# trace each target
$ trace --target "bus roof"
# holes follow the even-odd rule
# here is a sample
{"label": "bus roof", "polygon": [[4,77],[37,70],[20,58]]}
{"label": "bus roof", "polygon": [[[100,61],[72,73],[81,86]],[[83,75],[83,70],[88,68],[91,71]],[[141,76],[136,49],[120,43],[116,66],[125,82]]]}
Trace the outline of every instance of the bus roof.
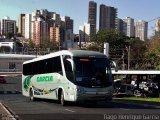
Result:
{"label": "bus roof", "polygon": [[104,54],[96,51],[80,50],[70,50],[68,51],[72,53],[72,56],[80,56],[85,57],[92,56],[90,57],[94,56],[99,57],[104,57],[105,56],[106,57]]}
{"label": "bus roof", "polygon": [[117,75],[156,75],[160,74],[160,71],[156,70],[120,70],[117,72],[114,71],[116,70],[112,70],[112,74]]}
{"label": "bus roof", "polygon": [[61,51],[60,51],[52,53],[42,56],[38,57],[28,61],[26,61],[22,64],[26,64],[32,62],[41,60],[51,58],[56,56],[65,55],[69,55],[73,56],[77,57],[75,56],[82,57],[95,57],[95,56],[99,58],[107,58],[107,56],[102,53],[94,51],[82,50],[63,50]]}

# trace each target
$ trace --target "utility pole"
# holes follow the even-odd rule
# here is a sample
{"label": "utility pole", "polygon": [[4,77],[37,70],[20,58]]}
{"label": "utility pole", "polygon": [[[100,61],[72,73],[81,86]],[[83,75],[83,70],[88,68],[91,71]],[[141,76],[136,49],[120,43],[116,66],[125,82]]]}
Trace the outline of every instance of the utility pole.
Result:
{"label": "utility pole", "polygon": [[61,42],[60,35],[59,33],[58,39],[59,43],[58,41],[59,52],[61,49]]}
{"label": "utility pole", "polygon": [[130,44],[127,49],[128,49],[128,71],[130,68]]}
{"label": "utility pole", "polygon": [[123,59],[122,70],[125,70],[125,66],[124,59],[124,51],[123,49],[122,61]]}

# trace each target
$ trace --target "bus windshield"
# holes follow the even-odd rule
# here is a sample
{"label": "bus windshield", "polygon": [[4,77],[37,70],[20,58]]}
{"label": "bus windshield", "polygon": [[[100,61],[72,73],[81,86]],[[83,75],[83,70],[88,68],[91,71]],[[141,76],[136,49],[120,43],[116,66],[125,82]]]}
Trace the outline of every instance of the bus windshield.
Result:
{"label": "bus windshield", "polygon": [[75,69],[75,74],[76,84],[80,86],[89,87],[106,87],[112,85],[111,76],[111,72],[109,62],[107,58],[88,58],[74,57]]}

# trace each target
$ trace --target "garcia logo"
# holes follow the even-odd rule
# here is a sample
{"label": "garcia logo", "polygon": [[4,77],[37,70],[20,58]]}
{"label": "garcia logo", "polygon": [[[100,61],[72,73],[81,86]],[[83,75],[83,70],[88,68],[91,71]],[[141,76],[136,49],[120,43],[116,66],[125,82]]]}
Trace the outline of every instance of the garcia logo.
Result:
{"label": "garcia logo", "polygon": [[49,82],[53,81],[53,76],[41,76],[37,77],[37,82]]}

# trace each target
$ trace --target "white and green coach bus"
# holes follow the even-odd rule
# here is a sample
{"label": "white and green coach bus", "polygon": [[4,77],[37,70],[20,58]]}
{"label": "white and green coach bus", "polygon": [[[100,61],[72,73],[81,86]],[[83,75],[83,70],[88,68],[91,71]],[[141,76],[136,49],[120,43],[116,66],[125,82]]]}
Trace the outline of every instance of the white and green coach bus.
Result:
{"label": "white and green coach bus", "polygon": [[110,100],[112,99],[113,91],[113,86],[110,62],[106,55],[98,52],[93,51],[77,50],[63,50],[57,52],[46,55],[27,61],[23,63],[22,88],[22,92],[24,96],[30,97],[30,100],[35,100],[35,98],[53,99],[59,101],[63,105],[68,101],[76,102],[79,101],[91,101]]}

